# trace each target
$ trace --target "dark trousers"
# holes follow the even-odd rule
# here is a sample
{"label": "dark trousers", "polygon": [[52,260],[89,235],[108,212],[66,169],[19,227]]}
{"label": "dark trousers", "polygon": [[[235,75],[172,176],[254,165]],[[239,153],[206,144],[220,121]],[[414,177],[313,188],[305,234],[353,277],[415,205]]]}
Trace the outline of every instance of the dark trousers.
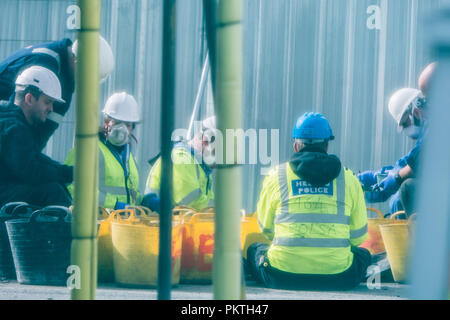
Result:
{"label": "dark trousers", "polygon": [[70,194],[65,186],[58,183],[50,183],[36,186],[26,185],[14,185],[0,186],[0,207],[11,202],[25,202],[31,205],[42,207],[52,205],[56,205],[68,207],[72,205],[72,200]]}
{"label": "dark trousers", "polygon": [[255,243],[249,247],[247,252],[248,262],[248,267],[250,272],[257,281],[263,284],[267,287],[275,289],[298,290],[348,290],[358,286],[361,282],[365,280],[366,271],[371,262],[371,256],[369,251],[363,248],[355,247],[350,248],[354,255],[354,259],[352,265],[345,271],[339,274],[328,275],[314,274],[297,274],[281,271],[271,266],[267,258],[267,253],[269,245],[261,243]]}
{"label": "dark trousers", "polygon": [[416,179],[412,178],[405,180],[402,184],[400,188],[400,199],[403,206],[408,217],[415,213],[416,213],[415,195],[416,191]]}

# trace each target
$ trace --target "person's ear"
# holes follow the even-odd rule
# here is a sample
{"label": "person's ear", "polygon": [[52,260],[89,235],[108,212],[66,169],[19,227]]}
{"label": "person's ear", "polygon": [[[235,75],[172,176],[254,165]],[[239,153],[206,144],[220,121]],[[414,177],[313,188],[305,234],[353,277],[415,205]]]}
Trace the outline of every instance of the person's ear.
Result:
{"label": "person's ear", "polygon": [[294,152],[296,153],[300,152],[299,151],[298,143],[295,141],[294,140],[293,146]]}
{"label": "person's ear", "polygon": [[32,105],[36,99],[31,93],[27,93],[25,96],[24,100],[27,105]]}

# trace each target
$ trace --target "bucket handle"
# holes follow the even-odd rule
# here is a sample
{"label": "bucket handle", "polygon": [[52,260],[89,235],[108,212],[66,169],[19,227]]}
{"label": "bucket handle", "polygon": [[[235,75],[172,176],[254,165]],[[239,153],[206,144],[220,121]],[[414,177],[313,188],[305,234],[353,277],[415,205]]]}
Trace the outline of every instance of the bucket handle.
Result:
{"label": "bucket handle", "polygon": [[13,215],[16,213],[16,209],[19,208],[21,208],[27,206],[31,206],[27,203],[23,202],[12,202],[4,205],[1,209],[0,213]]}
{"label": "bucket handle", "polygon": [[126,209],[130,209],[136,211],[136,210],[140,212],[138,213],[143,216],[149,216],[154,214],[150,209],[144,206],[136,206],[128,205],[127,204]]}
{"label": "bucket handle", "polygon": [[378,209],[367,207],[367,211],[371,211],[376,213],[377,214],[379,219],[383,219],[384,217],[382,213]]}
{"label": "bucket handle", "polygon": [[122,220],[121,214],[126,213],[128,213],[128,216],[129,218],[134,211],[130,209],[121,209],[119,210],[115,210],[109,215],[109,219],[114,220]]}
{"label": "bucket handle", "polygon": [[43,215],[52,216],[58,218],[58,222],[63,222],[65,218],[69,215],[70,215],[70,211],[69,208],[61,206],[49,206],[39,210],[37,210],[33,212],[30,218],[30,222],[36,222],[36,220],[39,216]]}
{"label": "bucket handle", "polygon": [[103,207],[99,207],[99,217],[97,217],[101,220],[105,220],[108,219],[110,215],[108,211]]}
{"label": "bucket handle", "polygon": [[399,211],[391,215],[390,219],[393,219],[401,214],[405,214],[405,211]]}
{"label": "bucket handle", "polygon": [[214,209],[216,208],[213,207],[207,207],[197,212],[204,213],[214,213]]}
{"label": "bucket handle", "polygon": [[[33,205],[23,202],[13,202],[15,203],[10,203],[6,205],[2,208],[2,212],[8,214],[12,216],[16,216],[20,214],[21,214],[20,210],[25,208],[31,210],[28,213],[32,212],[41,208],[41,207]],[[12,210],[8,210],[11,209],[12,207]]]}
{"label": "bucket handle", "polygon": [[196,211],[195,209],[183,206],[178,206],[174,208],[173,208],[172,212],[175,216],[176,213],[179,213],[181,215],[192,214],[196,213]]}

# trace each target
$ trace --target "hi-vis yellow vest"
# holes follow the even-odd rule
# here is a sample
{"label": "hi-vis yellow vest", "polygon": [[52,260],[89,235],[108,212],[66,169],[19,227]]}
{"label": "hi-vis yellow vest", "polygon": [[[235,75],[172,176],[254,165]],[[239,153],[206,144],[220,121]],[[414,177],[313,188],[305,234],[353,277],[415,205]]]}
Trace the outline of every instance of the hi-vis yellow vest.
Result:
{"label": "hi-vis yellow vest", "polygon": [[337,274],[345,271],[353,264],[353,254],[350,249],[363,243],[367,236],[367,212],[362,189],[358,180],[350,170],[343,168],[337,178],[324,187],[315,188],[295,174],[287,162],[273,169],[265,179],[257,208],[258,222],[262,231],[272,242],[268,252],[268,257],[270,265],[277,269],[287,272],[299,274]]}
{"label": "hi-vis yellow vest", "polygon": [[[193,155],[187,145],[180,144],[172,150],[173,170],[173,199],[174,205],[185,206],[198,210],[214,206],[214,201],[213,182],[211,173],[204,170],[200,164],[202,160]],[[161,179],[161,158],[159,158],[152,168],[149,174],[146,185],[146,194],[151,193],[159,194]]]}
{"label": "hi-vis yellow vest", "polygon": [[[132,205],[139,204],[142,197],[138,190],[139,184],[139,175],[133,156],[130,154],[128,161],[128,177],[126,177],[124,169],[121,164],[105,144],[99,141],[99,206],[114,209],[117,202],[127,203]],[[74,165],[75,155],[74,148],[69,153],[65,162],[68,165]],[[73,197],[73,184],[68,187],[68,189]]]}

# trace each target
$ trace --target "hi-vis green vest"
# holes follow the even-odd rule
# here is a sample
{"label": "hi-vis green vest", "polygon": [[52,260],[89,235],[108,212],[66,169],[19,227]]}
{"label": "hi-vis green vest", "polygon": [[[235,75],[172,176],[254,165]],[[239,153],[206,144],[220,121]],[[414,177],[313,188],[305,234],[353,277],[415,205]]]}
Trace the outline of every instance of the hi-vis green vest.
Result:
{"label": "hi-vis green vest", "polygon": [[[175,147],[172,151],[173,171],[173,199],[174,205],[185,206],[198,210],[214,206],[214,201],[213,182],[211,173],[204,170],[200,164],[201,160],[191,153],[189,147],[185,145]],[[152,193],[159,194],[161,179],[161,158],[159,158],[150,171],[147,181],[145,194]]]}
{"label": "hi-vis green vest", "polygon": [[269,174],[265,179],[257,208],[258,222],[262,231],[272,242],[267,254],[271,266],[282,271],[299,274],[337,274],[343,272],[349,268],[353,261],[351,246],[359,246],[367,238],[367,212],[362,189],[358,180],[350,170],[342,169],[338,177],[327,185],[320,188],[315,188],[295,174],[287,162],[271,170]]}
{"label": "hi-vis green vest", "polygon": [[[114,209],[117,202],[127,203],[133,205],[140,203],[142,197],[138,190],[139,184],[139,174],[133,157],[130,152],[128,163],[128,177],[126,176],[126,172],[122,165],[104,143],[99,140],[99,206]],[[65,162],[68,165],[74,165],[75,157],[75,151],[73,148],[69,153]],[[68,187],[68,189],[73,197],[73,184]]]}

